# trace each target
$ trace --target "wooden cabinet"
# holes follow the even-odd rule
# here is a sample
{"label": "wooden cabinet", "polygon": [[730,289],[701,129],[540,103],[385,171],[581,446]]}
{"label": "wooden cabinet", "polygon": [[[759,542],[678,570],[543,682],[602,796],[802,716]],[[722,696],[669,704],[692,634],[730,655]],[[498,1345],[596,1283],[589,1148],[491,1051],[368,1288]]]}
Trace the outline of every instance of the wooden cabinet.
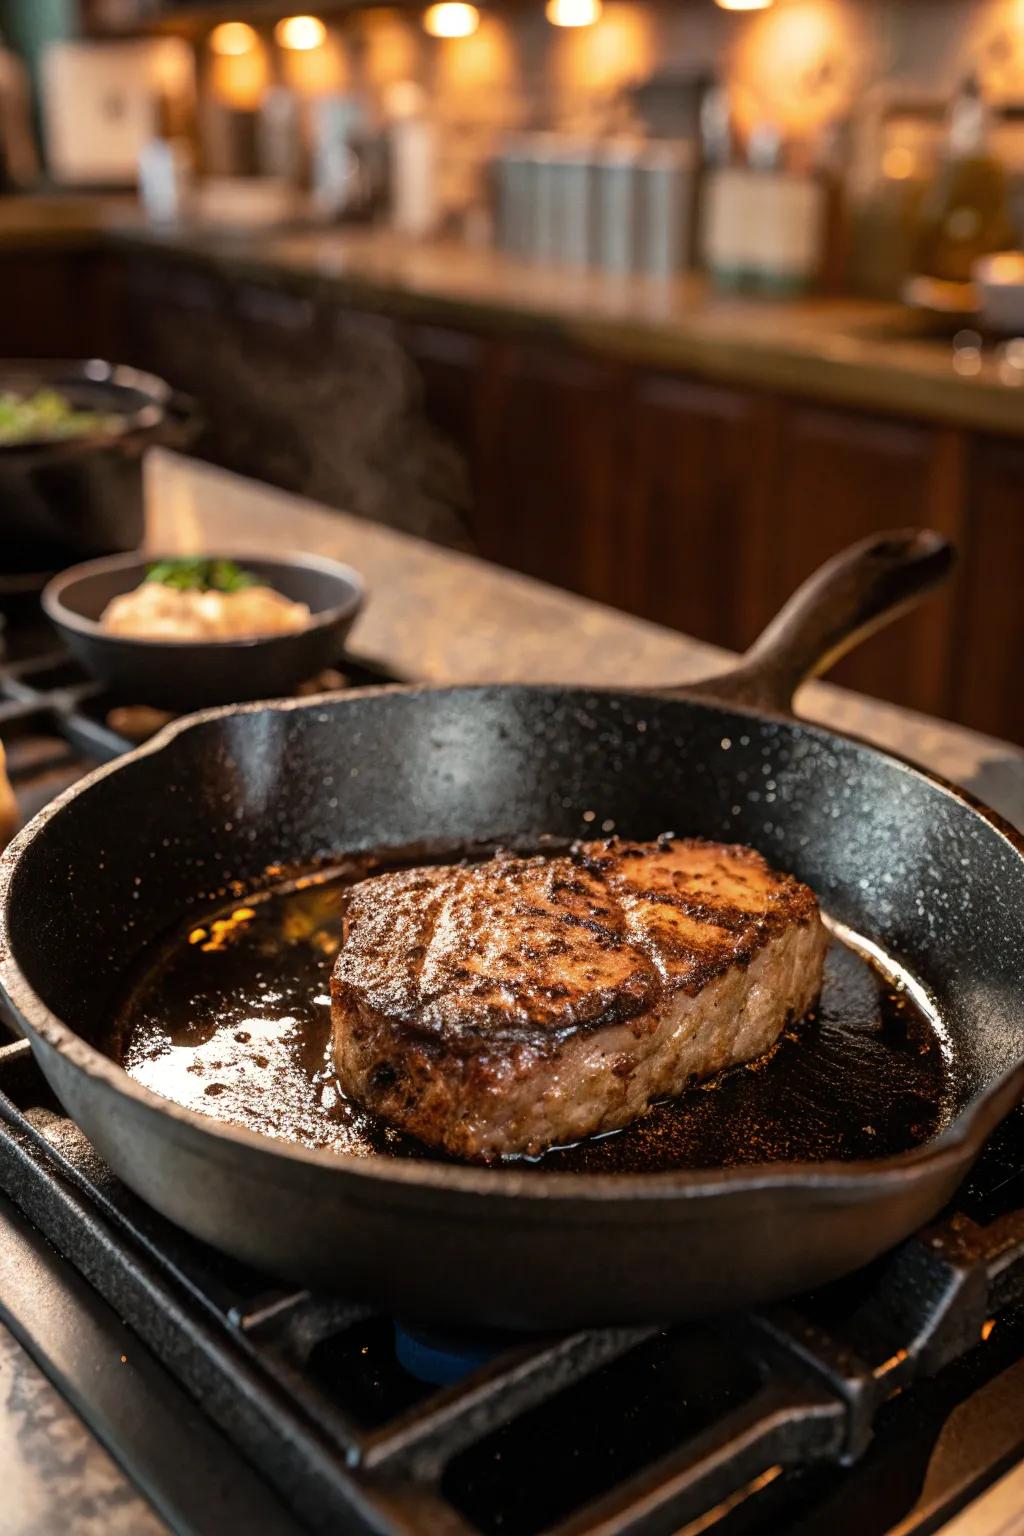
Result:
{"label": "wooden cabinet", "polygon": [[15,247],[0,253],[0,281],[3,297],[0,307],[0,356],[9,358],[90,357],[117,358],[120,348],[120,268],[101,253],[49,247],[34,250]]}
{"label": "wooden cabinet", "polygon": [[[927,524],[949,535],[963,551],[960,572],[950,591],[875,637],[836,668],[835,680],[877,696],[1003,735],[1024,737],[1018,667],[1024,643],[1024,444],[630,365],[553,336],[362,312],[296,284],[245,281],[233,272],[153,252],[128,257],[129,358],[199,397],[210,425],[200,449],[218,462],[440,542],[471,548],[486,558],[732,649],[743,649],[806,575],[846,544],[883,528]],[[8,350],[31,350],[24,334]]]}
{"label": "wooden cabinet", "polygon": [[485,394],[480,421],[476,526],[481,554],[513,568],[598,599],[613,601],[620,591],[618,579],[631,534],[623,522],[619,495],[624,435],[619,372],[613,365],[537,341],[496,343],[483,384]]}
{"label": "wooden cabinet", "polygon": [[207,426],[197,451],[213,447],[226,467],[237,467],[229,453],[219,453],[232,408],[226,321],[228,294],[226,283],[213,274],[193,270],[158,256],[137,255],[124,264],[125,360],[155,373],[180,390],[196,398]]}
{"label": "wooden cabinet", "polygon": [[247,280],[199,263],[143,253],[129,258],[126,285],[131,360],[161,375],[196,399],[206,428],[194,451],[221,465],[339,508],[459,548],[469,547],[469,492],[458,453],[425,422],[412,363],[394,318],[350,308],[275,281]]}
{"label": "wooden cabinet", "polygon": [[621,466],[620,516],[625,530],[623,580],[615,600],[645,617],[727,647],[738,647],[750,638],[746,598],[746,545],[751,526],[760,519],[771,463],[774,414],[765,398],[744,391],[670,376],[639,376],[631,390],[627,440]]}
{"label": "wooden cabinet", "polygon": [[447,451],[448,500],[465,516],[466,545],[479,554],[487,540],[483,510],[481,450],[481,427],[490,349],[486,339],[477,334],[445,325],[416,323],[403,326],[399,340],[412,366],[412,407],[423,414],[427,425],[435,433],[438,452]]}
{"label": "wooden cabinet", "polygon": [[[629,532],[627,606],[641,615],[735,650],[745,648],[802,581],[838,550],[876,531],[910,525],[935,527],[959,544],[965,539],[966,447],[962,433],[669,376],[639,376],[632,385],[629,444],[622,486],[621,515]],[[949,714],[954,706],[954,617],[958,601],[955,587],[862,645],[830,674],[837,682],[926,712]]]}
{"label": "wooden cabinet", "polygon": [[[893,527],[931,526],[959,541],[965,492],[963,439],[954,431],[837,409],[788,402],[780,407],[769,494],[761,501],[761,517],[750,525],[747,589],[753,630],[760,629],[801,581],[838,550],[874,532]],[[927,712],[945,714],[950,706],[953,595],[950,590],[863,644],[829,674],[835,682]]]}
{"label": "wooden cabinet", "polygon": [[960,596],[953,635],[954,665],[952,716],[965,724],[1024,744],[1024,443],[978,438],[972,445],[969,468],[968,524],[963,541]]}
{"label": "wooden cabinet", "polygon": [[300,490],[310,482],[311,462],[308,434],[302,429],[299,395],[313,358],[309,337],[313,311],[307,301],[284,294],[278,305],[275,295],[243,283],[231,283],[218,272],[156,256],[134,258],[129,266],[126,290],[129,317],[129,360],[153,371],[196,400],[204,426],[194,451],[224,466],[290,490]]}
{"label": "wooden cabinet", "polygon": [[475,484],[479,471],[479,427],[486,359],[486,341],[477,334],[448,326],[429,324],[411,324],[403,327],[400,339],[416,371],[418,401],[431,424],[465,455]]}

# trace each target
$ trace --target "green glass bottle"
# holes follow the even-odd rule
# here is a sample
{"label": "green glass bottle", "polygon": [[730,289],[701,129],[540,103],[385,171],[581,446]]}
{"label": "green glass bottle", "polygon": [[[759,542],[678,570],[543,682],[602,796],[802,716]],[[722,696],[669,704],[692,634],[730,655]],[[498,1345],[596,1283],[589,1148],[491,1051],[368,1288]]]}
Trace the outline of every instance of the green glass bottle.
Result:
{"label": "green glass bottle", "polygon": [[921,202],[915,252],[915,268],[919,274],[950,282],[970,282],[973,263],[980,257],[1016,245],[1016,237],[1010,214],[1008,178],[1005,169],[989,147],[989,115],[977,78],[972,76],[964,82],[950,109],[947,149],[943,164]]}

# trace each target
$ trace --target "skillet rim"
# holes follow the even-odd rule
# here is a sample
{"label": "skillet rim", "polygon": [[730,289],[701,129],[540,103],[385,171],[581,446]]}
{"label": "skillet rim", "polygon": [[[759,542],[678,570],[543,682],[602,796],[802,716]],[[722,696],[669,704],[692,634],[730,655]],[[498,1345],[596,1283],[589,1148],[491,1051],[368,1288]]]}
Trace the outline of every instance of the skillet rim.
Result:
{"label": "skillet rim", "polygon": [[383,696],[456,695],[498,691],[545,696],[572,694],[640,701],[656,699],[797,727],[827,741],[847,741],[934,787],[989,825],[1024,862],[1024,835],[974,795],[901,754],[883,749],[855,734],[836,731],[795,716],[677,688],[622,689],[609,686],[475,683],[452,685],[426,684],[381,685],[308,696],[212,707],[179,717],[137,748],[87,774],[46,805],[12,840],[0,857],[0,990],[25,1028],[30,1047],[38,1039],[75,1069],[143,1109],[162,1116],[172,1139],[205,1141],[207,1152],[230,1159],[237,1148],[260,1154],[268,1178],[278,1159],[338,1171],[365,1183],[368,1196],[379,1183],[422,1191],[493,1199],[585,1202],[590,1205],[712,1196],[746,1198],[756,1191],[855,1198],[916,1176],[935,1175],[970,1159],[1015,1102],[1024,1099],[1024,1059],[977,1094],[937,1137],[905,1152],[875,1160],[755,1163],[723,1168],[627,1173],[554,1172],[387,1157],[377,1153],[355,1156],[280,1140],[193,1111],[136,1082],[118,1063],[84,1039],[50,1010],[30,985],[14,956],[7,922],[11,891],[22,856],[44,827],[77,798],[110,775],[167,750],[178,737],[220,719],[267,711],[282,713]]}

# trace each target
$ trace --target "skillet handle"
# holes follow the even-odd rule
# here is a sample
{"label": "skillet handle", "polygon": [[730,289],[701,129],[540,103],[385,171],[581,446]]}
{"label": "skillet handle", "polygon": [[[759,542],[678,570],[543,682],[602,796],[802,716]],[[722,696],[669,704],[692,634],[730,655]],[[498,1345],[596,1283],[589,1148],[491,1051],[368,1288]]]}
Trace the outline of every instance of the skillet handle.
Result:
{"label": "skillet handle", "polygon": [[955,559],[954,547],[939,533],[926,529],[898,529],[870,536],[836,555],[808,578],[773,619],[732,671],[687,688],[685,692],[778,713],[790,713],[794,694],[801,683],[828,670],[839,658],[881,627],[908,610],[949,575]]}

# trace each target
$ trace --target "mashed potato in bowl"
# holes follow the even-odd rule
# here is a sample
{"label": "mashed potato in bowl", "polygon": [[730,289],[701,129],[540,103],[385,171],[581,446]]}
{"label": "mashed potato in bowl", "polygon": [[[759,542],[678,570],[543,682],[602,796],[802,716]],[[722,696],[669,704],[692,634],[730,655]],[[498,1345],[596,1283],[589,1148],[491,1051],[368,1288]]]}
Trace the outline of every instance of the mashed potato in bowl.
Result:
{"label": "mashed potato in bowl", "polygon": [[109,633],[142,640],[185,641],[240,640],[302,630],[312,618],[308,606],[288,599],[230,561],[174,560],[154,565],[138,588],[110,600],[101,617],[101,626]]}

